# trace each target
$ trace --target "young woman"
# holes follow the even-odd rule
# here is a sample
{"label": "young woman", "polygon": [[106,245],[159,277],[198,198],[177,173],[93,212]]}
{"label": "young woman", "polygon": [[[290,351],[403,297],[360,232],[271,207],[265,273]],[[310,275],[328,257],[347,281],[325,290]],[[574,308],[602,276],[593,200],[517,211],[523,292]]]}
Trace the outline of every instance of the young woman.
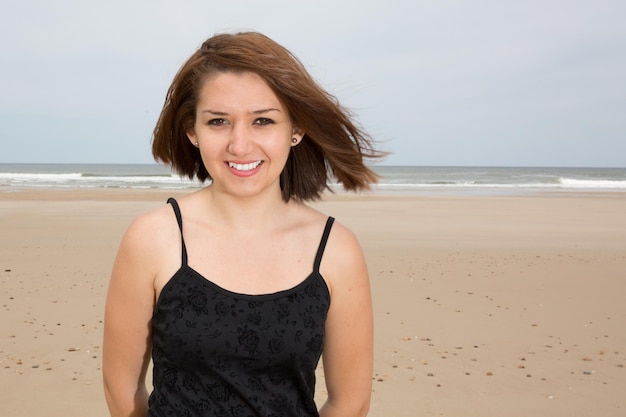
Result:
{"label": "young woman", "polygon": [[[183,175],[209,182],[205,188],[136,218],[124,235],[112,272],[105,313],[103,373],[105,393],[111,416],[256,416],[261,417],[282,416],[366,416],[369,407],[372,375],[372,311],[368,275],[363,255],[355,236],[345,227],[304,203],[318,198],[325,189],[330,174],[348,190],[366,189],[377,178],[363,160],[382,156],[334,98],[318,86],[294,56],[270,39],[258,33],[219,34],[206,41],[179,70],[168,92],[163,110],[154,131],[153,156]],[[328,398],[319,411],[314,403],[315,369],[322,354]],[[148,394],[144,378],[151,358],[154,366],[152,393]]]}

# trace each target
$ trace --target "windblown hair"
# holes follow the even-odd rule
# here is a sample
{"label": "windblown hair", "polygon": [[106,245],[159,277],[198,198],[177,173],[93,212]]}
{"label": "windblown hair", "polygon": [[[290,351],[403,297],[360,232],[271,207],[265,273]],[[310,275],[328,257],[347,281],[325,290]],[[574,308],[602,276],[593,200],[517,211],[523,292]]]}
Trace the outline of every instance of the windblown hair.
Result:
{"label": "windblown hair", "polygon": [[365,165],[365,159],[378,159],[386,154],[376,150],[372,139],[353,122],[350,112],[341,106],[336,99],[317,84],[296,57],[283,47],[264,35],[252,31],[234,34],[218,34],[206,40],[181,68],[174,78],[166,96],[164,106],[153,133],[152,152],[155,159],[169,165],[180,175],[198,179],[203,182],[212,178],[202,162],[199,150],[189,142],[186,132],[194,126],[199,93],[205,80],[213,75],[226,72],[250,72],[258,74],[270,87],[287,110],[293,124],[305,132],[302,142],[292,149],[280,178],[283,201],[287,201],[291,198],[301,201],[318,199],[328,186],[329,174],[347,190],[354,191],[369,189],[371,184],[378,180],[378,175]]}

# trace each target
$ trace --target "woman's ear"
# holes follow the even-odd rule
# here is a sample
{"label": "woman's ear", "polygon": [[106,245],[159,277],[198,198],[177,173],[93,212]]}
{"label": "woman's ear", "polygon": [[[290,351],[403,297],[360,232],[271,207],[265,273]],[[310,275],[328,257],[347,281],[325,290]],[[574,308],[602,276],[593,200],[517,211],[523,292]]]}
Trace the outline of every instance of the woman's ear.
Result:
{"label": "woman's ear", "polygon": [[192,128],[191,128],[186,131],[186,133],[188,138],[192,144],[193,145],[196,147],[198,147],[199,146],[198,141],[195,132],[196,131]]}
{"label": "woman's ear", "polygon": [[292,146],[295,146],[299,144],[302,140],[305,134],[303,130],[299,128],[293,128],[292,133]]}

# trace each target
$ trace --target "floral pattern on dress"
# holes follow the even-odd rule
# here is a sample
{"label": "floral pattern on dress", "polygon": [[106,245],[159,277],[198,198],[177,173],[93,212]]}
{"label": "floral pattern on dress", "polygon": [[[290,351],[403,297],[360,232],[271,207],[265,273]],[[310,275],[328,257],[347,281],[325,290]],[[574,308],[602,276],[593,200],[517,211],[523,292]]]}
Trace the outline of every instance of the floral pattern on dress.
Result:
{"label": "floral pattern on dress", "polygon": [[149,400],[149,417],[180,416],[196,417],[217,416],[266,417],[270,416],[291,417],[310,417],[319,415],[314,401],[315,371],[323,350],[326,317],[330,306],[330,295],[324,280],[316,270],[301,283],[292,289],[272,294],[255,296],[235,293],[222,289],[186,265],[181,268],[164,288],[155,308],[152,323],[152,349],[154,389]]}

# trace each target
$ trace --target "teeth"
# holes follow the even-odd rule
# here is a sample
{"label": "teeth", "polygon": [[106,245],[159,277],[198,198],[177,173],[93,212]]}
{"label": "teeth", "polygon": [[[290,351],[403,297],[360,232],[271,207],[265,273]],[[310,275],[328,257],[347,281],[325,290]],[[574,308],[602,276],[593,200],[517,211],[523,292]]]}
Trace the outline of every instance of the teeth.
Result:
{"label": "teeth", "polygon": [[254,169],[260,165],[262,161],[256,161],[256,162],[245,164],[238,164],[230,162],[228,164],[230,167],[235,169],[239,171],[249,171]]}

